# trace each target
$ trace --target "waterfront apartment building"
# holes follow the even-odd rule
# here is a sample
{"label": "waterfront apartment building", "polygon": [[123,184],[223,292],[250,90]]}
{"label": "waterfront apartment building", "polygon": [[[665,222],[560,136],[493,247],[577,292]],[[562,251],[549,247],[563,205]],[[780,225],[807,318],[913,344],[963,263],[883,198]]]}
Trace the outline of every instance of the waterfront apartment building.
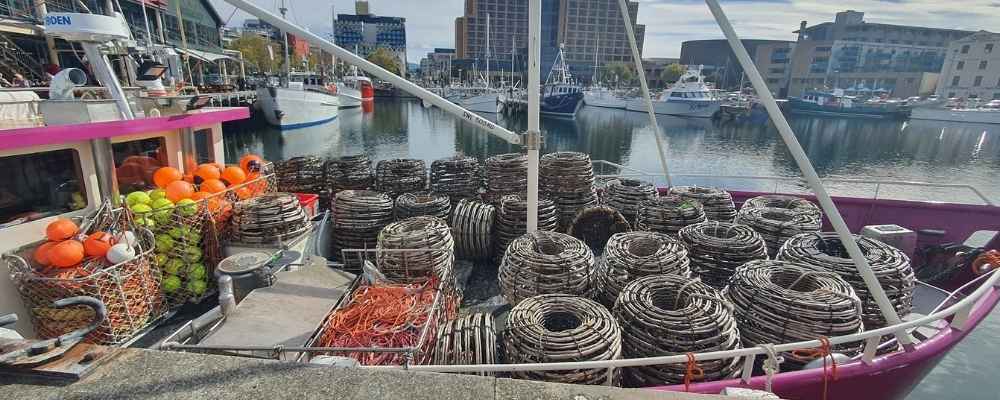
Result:
{"label": "waterfront apartment building", "polygon": [[430,79],[437,80],[443,83],[448,82],[453,59],[455,58],[455,49],[447,48],[436,48],[421,59],[419,65],[422,76],[426,79]]}
{"label": "waterfront apartment building", "polygon": [[[563,44],[565,57],[572,74],[582,81],[590,81],[593,75],[596,57],[598,68],[613,62],[632,63],[630,46],[617,0],[542,0],[541,45],[542,73],[547,74],[559,51],[559,46]],[[491,59],[509,61],[513,52],[516,58],[515,65],[524,65],[523,57],[527,52],[527,22],[528,0],[466,0],[464,14],[455,20],[456,59],[475,60],[481,71],[486,55],[487,20],[489,20],[489,51]],[[642,49],[645,27],[635,23],[638,12],[638,2],[628,1],[629,15],[636,33],[638,48]]]}
{"label": "waterfront apartment building", "polygon": [[755,53],[752,56],[756,67],[762,76],[770,92],[776,96],[782,98],[787,96],[789,78],[791,73],[791,53],[795,46],[795,42],[782,42],[765,43],[757,45]]}
{"label": "waterfront apartment building", "polygon": [[401,74],[405,76],[407,63],[406,54],[406,42],[405,19],[400,17],[378,16],[372,13],[368,1],[356,1],[356,14],[337,14],[334,24],[335,28],[334,35],[336,44],[363,57],[367,56],[379,48],[384,48],[393,52],[399,60]]}
{"label": "waterfront apartment building", "polygon": [[907,97],[932,93],[945,59],[945,53],[950,43],[974,33],[969,31],[865,22],[863,12],[849,10],[837,13],[834,22],[825,22],[811,27],[803,20],[798,31],[798,39],[792,57],[788,96],[800,96],[804,90],[816,88],[842,88],[858,92],[884,90],[894,97]]}
{"label": "waterfront apartment building", "polygon": [[936,94],[941,97],[954,98],[975,98],[987,100],[1000,99],[1000,34],[984,31],[980,31],[962,39],[952,42],[948,49],[944,66],[941,71],[941,77],[938,84]]}
{"label": "waterfront apartment building", "polygon": [[[712,81],[717,88],[728,90],[738,90],[741,81],[748,85],[748,81],[743,78],[744,71],[727,41],[723,39],[715,39],[713,40],[695,40],[683,42],[681,48],[680,63],[686,65],[694,67],[699,65],[703,67],[702,73]],[[744,39],[740,40],[756,64],[758,60],[758,47],[763,46],[769,46],[773,49],[791,47],[792,42],[788,41],[756,39]]]}

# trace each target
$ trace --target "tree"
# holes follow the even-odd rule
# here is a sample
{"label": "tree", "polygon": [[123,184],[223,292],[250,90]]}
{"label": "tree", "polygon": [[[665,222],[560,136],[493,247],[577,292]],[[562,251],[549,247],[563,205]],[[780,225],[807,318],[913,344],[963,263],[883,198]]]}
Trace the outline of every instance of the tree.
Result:
{"label": "tree", "polygon": [[666,84],[670,84],[675,82],[686,72],[684,67],[677,63],[672,63],[663,69],[660,74],[660,79]]}
{"label": "tree", "polygon": [[230,42],[227,48],[233,50],[240,51],[245,63],[253,69],[263,72],[280,70],[281,66],[281,53],[280,48],[276,49],[273,60],[266,47],[271,44],[268,39],[260,35],[245,33],[239,38]]}
{"label": "tree", "polygon": [[611,63],[606,65],[601,73],[601,81],[610,84],[617,84],[619,85],[630,86],[634,84],[636,79],[633,67],[624,63]]}
{"label": "tree", "polygon": [[377,48],[374,52],[370,53],[367,60],[395,74],[400,75],[400,70],[399,61],[395,55],[389,50],[385,48]]}

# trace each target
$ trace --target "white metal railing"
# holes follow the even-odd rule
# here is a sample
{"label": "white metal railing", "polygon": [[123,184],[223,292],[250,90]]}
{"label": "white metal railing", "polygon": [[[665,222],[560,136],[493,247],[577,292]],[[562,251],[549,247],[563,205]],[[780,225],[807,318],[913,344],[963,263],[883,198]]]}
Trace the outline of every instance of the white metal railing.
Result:
{"label": "white metal railing", "polygon": [[[843,183],[863,185],[873,185],[872,199],[878,199],[884,186],[903,186],[955,190],[956,189],[964,191],[981,204],[994,206],[998,205],[974,185],[962,184],[936,183],[918,181],[863,178],[822,178],[823,183]],[[595,177],[599,179],[606,179],[618,177],[644,178],[648,179],[663,178],[663,174],[651,173],[604,160],[594,160],[595,170]],[[671,173],[671,177],[675,178],[712,179],[722,179],[773,182],[772,193],[779,193],[778,188],[781,183],[792,183],[804,185],[805,181],[801,178],[793,177],[770,176],[734,175],[695,174],[677,174]],[[602,168],[615,168],[619,173],[604,174],[597,171]]]}

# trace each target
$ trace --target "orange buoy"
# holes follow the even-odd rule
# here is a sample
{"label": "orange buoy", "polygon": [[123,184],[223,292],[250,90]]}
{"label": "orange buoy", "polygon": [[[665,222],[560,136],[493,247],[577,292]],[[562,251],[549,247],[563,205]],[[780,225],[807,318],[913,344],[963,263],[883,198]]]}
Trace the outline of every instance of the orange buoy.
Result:
{"label": "orange buoy", "polygon": [[53,246],[49,249],[49,259],[52,266],[63,268],[69,268],[78,264],[83,260],[85,253],[84,246],[79,241],[73,240],[65,240]]}
{"label": "orange buoy", "polygon": [[263,159],[257,155],[251,154],[247,154],[241,158],[240,163],[240,168],[245,172],[249,174],[252,173],[260,172],[263,165]]}
{"label": "orange buoy", "polygon": [[195,192],[193,185],[183,180],[179,180],[171,183],[165,188],[167,199],[175,203],[183,199],[190,198]]}
{"label": "orange buoy", "polygon": [[207,192],[203,191],[199,191],[195,193],[191,196],[192,201],[193,200],[198,201],[208,198],[212,196],[212,193]]}
{"label": "orange buoy", "polygon": [[221,172],[218,167],[214,164],[209,164],[205,163],[198,166],[194,173],[194,183],[199,184],[205,181],[210,180],[218,180],[221,176]]}
{"label": "orange buoy", "polygon": [[47,266],[51,265],[51,261],[49,257],[50,253],[52,247],[60,242],[56,242],[50,241],[44,243],[37,247],[33,255],[34,261],[41,266]]}
{"label": "orange buoy", "polygon": [[78,231],[78,227],[72,220],[65,218],[58,218],[49,224],[46,228],[46,236],[51,241],[60,241],[68,239],[75,235]]}
{"label": "orange buoy", "polygon": [[100,231],[91,233],[83,243],[85,255],[92,257],[104,257],[114,243],[113,239],[110,234]]}
{"label": "orange buoy", "polygon": [[153,179],[156,186],[162,188],[166,188],[170,183],[182,180],[184,177],[178,169],[171,167],[162,167],[157,169],[153,176]]}
{"label": "orange buoy", "polygon": [[241,184],[245,182],[247,178],[247,174],[239,167],[231,166],[225,168],[222,172],[221,176],[222,180],[230,186],[237,185]]}
{"label": "orange buoy", "polygon": [[201,191],[212,193],[218,193],[222,192],[226,190],[226,184],[218,179],[210,179],[204,181],[199,187]]}
{"label": "orange buoy", "polygon": [[254,194],[249,187],[241,187],[237,189],[236,188],[235,192],[238,198],[242,200],[245,200],[250,198],[254,196]]}

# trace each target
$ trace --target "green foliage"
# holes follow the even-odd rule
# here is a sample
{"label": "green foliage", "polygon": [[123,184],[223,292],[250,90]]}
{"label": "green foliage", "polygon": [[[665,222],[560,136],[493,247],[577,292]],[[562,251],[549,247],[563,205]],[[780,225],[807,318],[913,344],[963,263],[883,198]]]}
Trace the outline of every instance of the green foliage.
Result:
{"label": "green foliage", "polygon": [[607,63],[600,74],[601,81],[611,85],[617,84],[623,86],[629,86],[637,83],[634,67],[629,64],[621,63]]}
{"label": "green foliage", "polygon": [[267,46],[271,44],[268,39],[259,35],[251,34],[244,34],[239,38],[231,42],[226,48],[228,49],[240,51],[246,64],[249,69],[261,72],[276,71],[281,70],[281,65],[282,51],[280,45],[272,46],[274,54],[274,59],[272,60],[268,52]]}
{"label": "green foliage", "polygon": [[383,48],[378,48],[367,57],[367,60],[395,74],[400,75],[400,70],[399,61],[395,55],[390,50]]}
{"label": "green foliage", "polygon": [[666,84],[671,84],[675,82],[686,72],[684,67],[677,63],[672,63],[662,70],[660,75],[660,79]]}

